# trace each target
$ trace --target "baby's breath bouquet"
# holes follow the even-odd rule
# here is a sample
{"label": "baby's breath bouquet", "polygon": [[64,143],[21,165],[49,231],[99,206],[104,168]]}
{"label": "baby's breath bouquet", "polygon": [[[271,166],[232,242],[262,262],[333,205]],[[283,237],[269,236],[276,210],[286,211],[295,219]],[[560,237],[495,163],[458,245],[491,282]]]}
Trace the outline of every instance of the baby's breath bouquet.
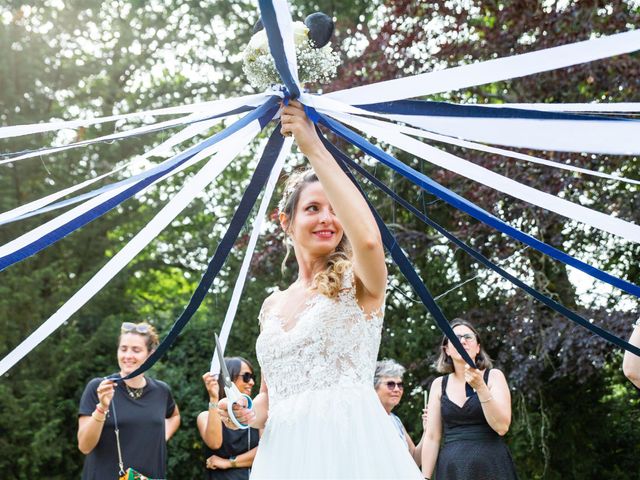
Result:
{"label": "baby's breath bouquet", "polygon": [[[325,83],[332,79],[335,75],[340,62],[339,56],[331,48],[329,43],[318,49],[309,37],[309,29],[303,22],[293,22],[294,40],[295,50],[297,59],[299,79],[302,84],[314,82]],[[243,65],[243,70],[250,84],[258,89],[263,90],[275,84],[280,84],[281,80],[269,50],[266,31],[262,29],[253,35],[244,52]]]}

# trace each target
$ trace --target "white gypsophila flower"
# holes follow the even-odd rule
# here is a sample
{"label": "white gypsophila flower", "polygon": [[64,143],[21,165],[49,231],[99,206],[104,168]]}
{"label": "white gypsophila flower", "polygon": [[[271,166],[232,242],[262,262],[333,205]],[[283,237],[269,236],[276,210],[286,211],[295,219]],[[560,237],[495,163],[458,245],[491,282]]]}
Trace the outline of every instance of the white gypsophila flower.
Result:
{"label": "white gypsophila flower", "polygon": [[[269,53],[268,39],[265,28],[254,34],[251,38],[248,46],[255,50],[259,50],[265,53]],[[309,28],[302,22],[298,21],[293,23],[294,44],[299,45],[308,41]]]}
{"label": "white gypsophila flower", "polygon": [[[329,45],[319,49],[312,48],[308,40],[308,28],[301,22],[294,22],[294,32],[296,40],[296,54],[300,83],[307,83],[315,82],[324,83],[334,77],[340,64],[339,56],[333,52]],[[264,89],[275,84],[281,84],[281,80],[267,47],[262,49],[262,36],[254,41],[255,36],[265,31],[257,32],[245,50],[243,61],[243,69],[250,84],[258,89]],[[266,43],[266,32],[264,38]]]}
{"label": "white gypsophila flower", "polygon": [[302,43],[308,42],[308,37],[309,29],[303,22],[297,21],[293,23],[294,45],[298,46],[304,44]]}
{"label": "white gypsophila flower", "polygon": [[260,50],[266,52],[268,51],[268,40],[266,30],[262,29],[253,35],[249,43],[249,47],[255,50]]}

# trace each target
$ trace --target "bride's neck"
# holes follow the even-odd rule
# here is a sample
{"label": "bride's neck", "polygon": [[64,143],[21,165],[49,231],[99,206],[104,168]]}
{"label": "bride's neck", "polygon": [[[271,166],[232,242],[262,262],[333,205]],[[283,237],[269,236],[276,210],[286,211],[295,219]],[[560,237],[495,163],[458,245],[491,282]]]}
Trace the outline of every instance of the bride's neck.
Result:
{"label": "bride's neck", "polygon": [[314,258],[303,258],[298,260],[298,275],[297,282],[308,287],[312,285],[315,275],[324,269],[326,265],[325,258],[312,257]]}

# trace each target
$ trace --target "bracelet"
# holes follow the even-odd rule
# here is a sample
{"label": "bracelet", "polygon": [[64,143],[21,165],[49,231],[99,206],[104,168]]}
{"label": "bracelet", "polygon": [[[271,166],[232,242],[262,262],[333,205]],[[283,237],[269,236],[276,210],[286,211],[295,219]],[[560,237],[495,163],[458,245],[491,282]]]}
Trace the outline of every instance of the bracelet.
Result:
{"label": "bracelet", "polygon": [[218,402],[215,402],[209,401],[208,406],[209,409],[217,409],[218,407]]}
{"label": "bracelet", "polygon": [[492,394],[489,398],[483,401],[484,400],[480,400],[480,403],[486,403],[492,400],[493,399]]}
{"label": "bracelet", "polygon": [[100,419],[96,414],[96,411],[94,411],[93,413],[92,411],[91,417],[96,421],[100,423],[104,423],[106,420],[106,415],[104,419]]}
{"label": "bracelet", "polygon": [[96,404],[96,410],[100,413],[106,416],[108,416],[108,409],[106,410],[102,407],[100,403]]}
{"label": "bracelet", "polygon": [[231,467],[232,468],[237,468],[237,465],[236,456],[231,456],[229,459]]}

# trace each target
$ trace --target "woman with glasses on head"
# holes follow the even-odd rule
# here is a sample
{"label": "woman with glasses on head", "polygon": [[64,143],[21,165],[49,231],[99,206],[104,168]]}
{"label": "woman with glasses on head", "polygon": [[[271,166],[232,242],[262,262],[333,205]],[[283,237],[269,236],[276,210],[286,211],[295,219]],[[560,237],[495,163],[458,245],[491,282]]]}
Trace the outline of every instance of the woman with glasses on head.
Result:
{"label": "woman with glasses on head", "polygon": [[[511,455],[502,438],[508,431],[511,420],[511,399],[508,385],[502,371],[492,368],[492,361],[484,349],[477,330],[468,322],[456,318],[452,323],[452,328],[465,350],[476,365],[477,369],[470,368],[455,348],[444,337],[436,370],[447,375],[434,379],[431,388],[428,409],[429,413],[422,452],[422,468],[425,478],[431,478],[434,473],[437,480],[518,479]],[[470,384],[474,391],[472,395],[467,397],[465,384]]]}
{"label": "woman with glasses on head", "polygon": [[[197,424],[200,435],[206,446],[206,457],[207,479],[214,480],[248,480],[252,464],[256,454],[259,441],[259,430],[252,428],[240,430],[234,429],[228,418],[223,422],[218,409],[218,402],[225,397],[223,384],[218,382],[217,376],[205,372],[203,380],[209,396],[208,410],[200,413],[197,418]],[[250,362],[242,357],[225,358],[225,364],[233,383],[237,386],[240,393],[251,396],[255,380],[254,370]]]}
{"label": "woman with glasses on head", "polygon": [[[377,394],[384,409],[392,421],[398,435],[406,446],[418,466],[421,462],[422,438],[417,447],[413,442],[403,425],[399,417],[391,412],[400,402],[402,398],[404,390],[403,377],[405,368],[394,360],[390,359],[386,359],[381,361],[377,362],[374,377],[374,386]],[[426,428],[427,409],[425,408],[422,415],[423,425],[423,429]]]}
{"label": "woman with glasses on head", "polygon": [[[166,478],[167,452],[166,443],[180,426],[180,414],[169,387],[163,382],[142,374],[127,380],[115,380],[95,377],[86,386],[79,406],[78,447],[86,456],[82,476],[83,480],[112,480],[119,475],[119,458],[114,418],[117,418],[120,448],[125,468],[132,468],[144,475],[153,478]],[[159,342],[157,333],[151,324],[124,322],[118,340],[117,358],[120,378],[125,377],[140,367],[157,346]]]}

